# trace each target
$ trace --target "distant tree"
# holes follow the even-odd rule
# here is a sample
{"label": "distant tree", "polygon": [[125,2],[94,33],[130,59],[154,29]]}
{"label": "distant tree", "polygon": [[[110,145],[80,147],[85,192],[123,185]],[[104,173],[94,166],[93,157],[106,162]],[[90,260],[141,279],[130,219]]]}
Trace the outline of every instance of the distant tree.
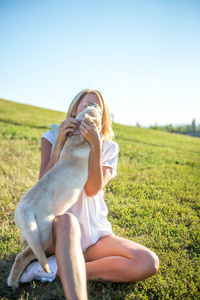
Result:
{"label": "distant tree", "polygon": [[184,126],[180,126],[177,128],[179,133],[184,133],[186,130],[186,126],[182,125]]}
{"label": "distant tree", "polygon": [[186,132],[189,133],[194,132],[200,132],[200,124],[196,125],[196,121],[194,118],[191,124],[190,124],[178,126],[174,126],[171,124],[169,124],[164,126],[160,126],[156,123],[155,125],[151,125],[149,128],[156,130],[165,131],[169,132],[182,133],[182,134]]}
{"label": "distant tree", "polygon": [[158,126],[158,125],[156,122],[155,125],[151,125],[150,128],[150,129],[159,130],[163,131],[164,129],[164,127],[162,126]]}
{"label": "distant tree", "polygon": [[195,132],[196,130],[196,121],[197,120],[193,119],[192,124],[192,131]]}
{"label": "distant tree", "polygon": [[192,129],[191,125],[186,125],[186,132],[191,132],[192,130]]}
{"label": "distant tree", "polygon": [[172,126],[174,125],[170,124],[165,126],[164,127],[167,132],[174,132],[177,130]]}
{"label": "distant tree", "polygon": [[154,128],[155,130],[159,130],[160,129],[157,123],[155,123]]}
{"label": "distant tree", "polygon": [[137,127],[141,128],[141,126],[137,121],[136,126]]}

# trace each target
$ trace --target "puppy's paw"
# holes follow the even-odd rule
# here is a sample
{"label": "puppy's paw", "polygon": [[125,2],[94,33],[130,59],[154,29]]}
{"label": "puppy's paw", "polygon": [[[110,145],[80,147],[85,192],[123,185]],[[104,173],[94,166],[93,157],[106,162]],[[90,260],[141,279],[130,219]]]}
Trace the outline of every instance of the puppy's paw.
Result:
{"label": "puppy's paw", "polygon": [[19,284],[19,282],[20,281],[16,280],[15,281],[10,278],[10,275],[7,280],[7,285],[13,289],[18,288]]}

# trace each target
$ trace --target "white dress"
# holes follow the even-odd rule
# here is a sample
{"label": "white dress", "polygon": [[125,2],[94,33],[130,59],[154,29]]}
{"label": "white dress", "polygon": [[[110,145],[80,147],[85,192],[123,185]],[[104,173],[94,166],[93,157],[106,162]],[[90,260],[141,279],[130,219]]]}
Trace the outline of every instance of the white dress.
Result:
{"label": "white dress", "polygon": [[[108,235],[114,235],[110,223],[107,219],[108,210],[103,198],[103,190],[100,191],[96,196],[92,197],[87,196],[84,190],[83,190],[79,197],[78,201],[67,211],[71,213],[78,219],[81,231],[81,244],[83,252],[90,246],[98,241],[102,237]],[[111,179],[115,177],[117,173],[117,163],[118,157],[119,147],[117,143],[113,141],[104,141],[102,148],[102,166],[106,166],[113,169],[112,175]],[[52,131],[46,131],[42,137],[46,138],[52,145],[54,142],[54,136]]]}

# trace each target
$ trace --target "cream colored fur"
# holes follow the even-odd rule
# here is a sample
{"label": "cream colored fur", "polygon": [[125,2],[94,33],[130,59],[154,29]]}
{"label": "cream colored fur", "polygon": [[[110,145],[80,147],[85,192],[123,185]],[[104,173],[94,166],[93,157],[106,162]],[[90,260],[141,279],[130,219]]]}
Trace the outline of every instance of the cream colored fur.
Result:
{"label": "cream colored fur", "polygon": [[[80,133],[80,129],[78,129],[75,135],[70,136],[64,146],[58,161],[36,184],[36,185],[23,196],[15,211],[15,221],[19,228],[21,233],[23,245],[23,250],[16,258],[7,281],[7,284],[12,287],[17,287],[21,275],[25,267],[29,264],[32,259],[37,258],[45,272],[50,272],[49,267],[45,253],[45,250],[53,243],[52,228],[53,221],[56,216],[62,214],[72,205],[76,202],[80,194],[83,189],[88,177],[88,169],[90,146]],[[101,123],[101,108],[97,105],[91,105],[81,112],[77,118],[78,120],[85,119],[95,123],[99,126]],[[52,126],[55,135],[58,135],[58,127]]]}

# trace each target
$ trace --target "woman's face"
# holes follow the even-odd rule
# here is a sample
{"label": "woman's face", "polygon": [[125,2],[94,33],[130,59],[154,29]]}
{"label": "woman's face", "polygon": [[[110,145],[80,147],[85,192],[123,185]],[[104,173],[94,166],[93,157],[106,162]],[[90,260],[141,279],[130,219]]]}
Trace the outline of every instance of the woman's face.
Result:
{"label": "woman's face", "polygon": [[90,104],[96,103],[100,106],[101,106],[100,102],[97,96],[93,94],[86,94],[81,100],[79,104],[75,113],[75,117],[77,117],[79,113],[83,111],[86,107],[92,105]]}

